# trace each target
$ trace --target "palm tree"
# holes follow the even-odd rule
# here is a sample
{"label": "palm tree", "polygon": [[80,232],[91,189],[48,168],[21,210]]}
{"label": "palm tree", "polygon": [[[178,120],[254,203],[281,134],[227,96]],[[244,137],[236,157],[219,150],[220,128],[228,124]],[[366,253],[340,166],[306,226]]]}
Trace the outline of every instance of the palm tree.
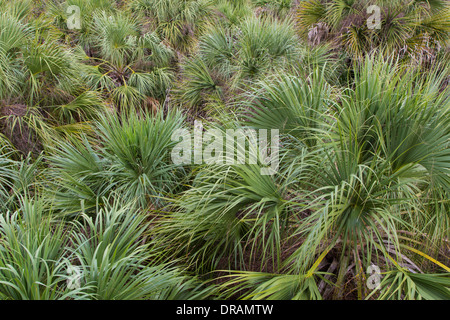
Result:
{"label": "palm tree", "polygon": [[[449,5],[443,1],[379,1],[381,29],[371,29],[367,0],[196,0],[64,1],[0,0],[0,236],[0,299],[91,300],[116,299],[428,299],[449,299],[450,161],[450,106],[448,60]],[[190,138],[194,156],[201,150],[205,161],[180,164],[172,158],[178,146],[180,131]],[[69,29],[70,7],[80,9],[81,29]],[[202,127],[202,147],[188,134]],[[270,131],[272,140],[265,148],[257,139]]]}
{"label": "palm tree", "polygon": [[174,49],[185,52],[192,47],[195,37],[202,29],[204,19],[209,12],[209,2],[204,0],[195,1],[193,0],[135,0],[131,2],[131,8],[149,18],[153,21],[153,27],[161,39],[166,39]]}
{"label": "palm tree", "polygon": [[426,55],[430,55],[430,50],[437,53],[441,47],[446,47],[450,25],[450,8],[445,1],[378,1],[380,12],[380,25],[376,29],[369,26],[367,21],[371,19],[372,12],[366,10],[374,3],[364,0],[334,0],[330,1],[312,0],[300,1],[298,9],[297,18],[300,33],[311,42],[331,41],[346,51],[355,59],[361,59],[364,54],[376,50],[384,51],[388,54],[398,54],[405,57],[424,59]]}
{"label": "palm tree", "polygon": [[16,212],[2,211],[0,218],[0,234],[4,240],[0,246],[0,297],[4,299],[25,300],[41,300],[92,299],[96,300],[113,299],[198,299],[205,298],[213,294],[212,288],[205,288],[200,280],[190,276],[182,270],[168,264],[149,264],[149,261],[158,261],[157,254],[146,244],[142,244],[143,235],[149,230],[145,215],[135,213],[130,206],[118,206],[119,202],[98,211],[95,220],[83,215],[82,220],[74,223],[55,220],[48,203],[42,199],[29,199],[25,197],[20,200],[20,206]]}
{"label": "palm tree", "polygon": [[216,105],[221,103],[226,104],[232,101],[234,95],[241,92],[244,87],[279,71],[286,71],[290,65],[298,61],[300,52],[299,43],[292,23],[288,20],[280,22],[272,18],[262,17],[263,18],[249,17],[240,22],[237,26],[210,25],[207,30],[199,39],[199,51],[197,56],[186,59],[182,65],[182,77],[175,92],[181,102],[191,108],[194,107],[211,105],[214,110]]}
{"label": "palm tree", "polygon": [[109,16],[104,11],[94,14],[91,36],[92,40],[91,44],[94,55],[86,58],[93,63],[84,66],[86,83],[93,89],[99,89],[110,95],[115,103],[120,108],[136,107],[152,99],[160,100],[164,98],[172,80],[172,75],[169,68],[172,51],[162,44],[155,32],[141,33],[138,27],[138,21],[130,16],[119,13]]}
{"label": "palm tree", "polygon": [[[5,124],[7,137],[11,140],[17,140],[17,136],[24,136],[15,144],[25,153],[37,147],[33,146],[23,148],[16,144],[22,140],[28,140],[33,141],[34,132],[37,127],[56,126],[85,120],[104,107],[103,103],[97,93],[91,91],[80,81],[82,66],[81,59],[78,53],[65,45],[58,43],[59,33],[48,28],[46,20],[38,21],[29,19],[21,9],[23,4],[17,3],[10,4],[11,9],[0,16],[1,59],[0,104],[3,109],[1,113],[2,120]],[[27,19],[35,22],[26,22]]]}

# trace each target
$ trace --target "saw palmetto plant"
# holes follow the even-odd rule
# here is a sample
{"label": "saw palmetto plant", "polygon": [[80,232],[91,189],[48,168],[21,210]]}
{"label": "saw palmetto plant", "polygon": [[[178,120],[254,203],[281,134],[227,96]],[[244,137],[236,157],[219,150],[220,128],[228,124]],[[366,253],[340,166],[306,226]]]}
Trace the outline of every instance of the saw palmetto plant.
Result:
{"label": "saw palmetto plant", "polygon": [[[0,300],[170,300],[206,299],[281,300],[450,300],[450,140],[449,7],[447,1],[265,0],[142,0],[114,1],[94,0],[0,1]],[[373,11],[367,10],[370,5],[379,6],[380,28],[369,28]]]}
{"label": "saw palmetto plant", "polygon": [[[367,53],[374,51],[380,51],[386,54],[396,54],[405,59],[420,60],[427,60],[436,55],[447,44],[450,27],[450,7],[447,1],[405,1],[401,0],[389,1],[343,0],[324,1],[318,0],[306,0],[300,2],[297,12],[297,20],[299,32],[312,43],[327,42],[333,43],[349,53],[355,59],[360,59]],[[371,9],[374,4],[378,9]]]}

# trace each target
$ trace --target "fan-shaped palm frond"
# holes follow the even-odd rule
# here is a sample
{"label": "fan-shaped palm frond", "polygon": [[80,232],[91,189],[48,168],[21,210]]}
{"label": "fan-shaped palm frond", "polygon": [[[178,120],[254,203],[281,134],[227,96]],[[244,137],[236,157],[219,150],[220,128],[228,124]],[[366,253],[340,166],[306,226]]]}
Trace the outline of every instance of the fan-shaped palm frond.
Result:
{"label": "fan-shaped palm frond", "polygon": [[3,299],[26,300],[81,299],[89,297],[82,289],[69,288],[65,285],[68,277],[66,273],[66,247],[69,241],[67,235],[71,232],[62,225],[56,225],[48,214],[48,209],[42,200],[29,200],[25,198],[21,202],[20,209],[13,213],[4,211],[0,218],[0,232],[3,239],[0,252],[0,294]]}
{"label": "fan-shaped palm frond", "polygon": [[325,113],[330,102],[330,87],[326,82],[320,70],[316,69],[309,79],[303,79],[299,77],[285,75],[277,77],[272,81],[267,81],[262,84],[261,88],[252,93],[249,107],[246,103],[243,109],[243,116],[247,121],[247,125],[260,129],[278,129],[280,132],[291,135],[299,139],[309,147],[313,146],[316,142],[314,136],[320,128],[325,119]]}
{"label": "fan-shaped palm frond", "polygon": [[246,19],[240,24],[239,47],[240,72],[242,77],[254,77],[262,74],[271,68],[275,68],[281,66],[285,63],[291,62],[296,60],[298,56],[298,40],[295,34],[292,23],[289,21],[280,22],[269,18],[260,19],[252,17]]}

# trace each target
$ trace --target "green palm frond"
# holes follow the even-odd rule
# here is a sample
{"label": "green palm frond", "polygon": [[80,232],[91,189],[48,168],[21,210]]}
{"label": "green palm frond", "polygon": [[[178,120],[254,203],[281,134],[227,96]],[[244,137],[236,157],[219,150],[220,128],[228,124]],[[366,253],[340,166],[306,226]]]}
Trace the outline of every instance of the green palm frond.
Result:
{"label": "green palm frond", "polygon": [[329,86],[326,82],[320,70],[316,69],[307,80],[298,77],[283,75],[272,81],[267,81],[262,84],[260,89],[252,94],[251,106],[243,106],[245,115],[242,115],[247,119],[248,125],[260,129],[278,129],[283,133],[291,135],[301,140],[310,148],[315,144],[314,136],[321,127],[325,116],[325,111],[330,100],[331,93]]}
{"label": "green palm frond", "polygon": [[269,69],[277,67],[296,60],[298,56],[298,40],[295,34],[292,22],[288,20],[280,22],[270,18],[266,18],[260,19],[252,17],[244,20],[240,25],[239,48],[240,72],[242,77],[255,77],[262,74]]}
{"label": "green palm frond", "polygon": [[234,278],[221,286],[231,285],[232,289],[230,294],[234,295],[237,289],[249,290],[249,292],[243,295],[240,299],[263,300],[322,300],[315,278],[299,275],[273,274],[269,274],[253,272],[242,272],[231,276]]}
{"label": "green palm frond", "polygon": [[220,97],[221,93],[221,89],[216,80],[212,78],[211,72],[204,62],[199,58],[195,58],[187,61],[184,66],[183,74],[185,78],[181,84],[178,93],[180,96],[180,100],[190,107],[194,107],[198,105],[206,103],[208,101],[209,95],[213,96],[214,95]]}
{"label": "green palm frond", "polygon": [[448,300],[450,297],[450,283],[448,274],[428,274],[412,273],[402,269],[389,271],[384,277],[380,285],[382,289],[377,298],[383,300],[387,299],[404,300]]}

